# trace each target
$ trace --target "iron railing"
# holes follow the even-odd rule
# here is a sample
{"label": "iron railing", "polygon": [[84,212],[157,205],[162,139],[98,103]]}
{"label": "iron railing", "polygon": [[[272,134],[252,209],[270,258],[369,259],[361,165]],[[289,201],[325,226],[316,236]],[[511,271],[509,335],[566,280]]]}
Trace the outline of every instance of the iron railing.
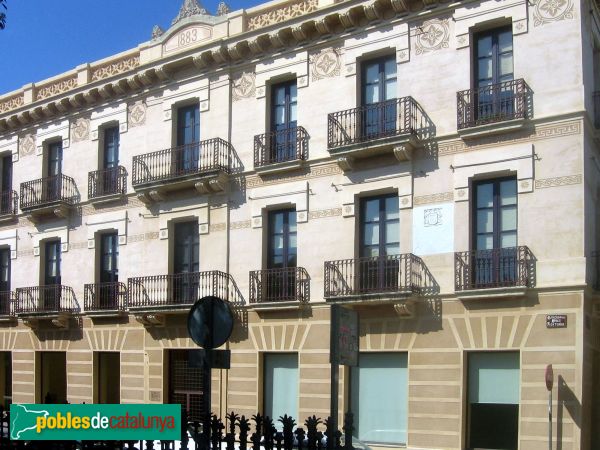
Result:
{"label": "iron railing", "polygon": [[529,112],[530,88],[522,78],[478,88],[470,89],[457,92],[457,126],[459,130],[472,127],[511,120],[529,118]]}
{"label": "iron railing", "polygon": [[207,172],[220,171],[231,173],[231,144],[220,138],[215,138],[207,140],[136,156],[133,159],[133,185],[136,186],[161,181],[173,180]]}
{"label": "iron railing", "polygon": [[38,286],[18,288],[15,291],[16,300],[15,309],[15,313],[20,314],[57,313],[65,312],[72,313],[79,312],[80,309],[73,290],[71,287],[62,285],[51,285],[47,286]]}
{"label": "iron railing", "polygon": [[594,117],[594,124],[595,128],[600,129],[600,91],[597,91],[593,92],[593,97]]}
{"label": "iron railing", "polygon": [[10,190],[11,191],[1,192],[0,195],[0,215],[16,215],[18,211],[18,196],[16,191]]}
{"label": "iron railing", "polygon": [[227,300],[232,304],[240,305],[245,302],[231,274],[219,271],[207,271],[203,272],[193,272],[176,274],[128,278],[128,308],[139,308],[181,306],[193,304],[197,300],[205,296],[212,295]]}
{"label": "iron railing", "polygon": [[112,168],[93,171],[89,172],[88,177],[88,198],[91,199],[111,195],[125,195],[127,187],[126,181],[127,179],[127,170],[122,166],[118,166]]}
{"label": "iron railing", "polygon": [[125,283],[120,282],[102,282],[104,283],[84,284],[84,307],[85,311],[125,311],[127,303],[127,288]]}
{"label": "iron railing", "polygon": [[11,291],[0,291],[0,316],[14,316],[14,293]]}
{"label": "iron railing", "polygon": [[366,257],[325,262],[325,298],[365,295],[372,294],[419,294],[424,290],[426,281],[426,267],[421,258],[412,254],[402,254],[376,257]]}
{"label": "iron railing", "polygon": [[418,104],[411,96],[390,100],[328,114],[328,148],[331,149],[352,144],[383,138],[416,133],[418,125]]}
{"label": "iron railing", "polygon": [[476,289],[511,287],[533,287],[535,283],[535,263],[533,255],[527,246],[460,252],[455,252],[455,290],[460,291]]}
{"label": "iron railing", "polygon": [[294,302],[296,301],[304,303],[310,301],[310,280],[307,271],[301,267],[290,267],[286,268],[259,270],[250,272],[250,303],[289,302]]}
{"label": "iron railing", "polygon": [[43,178],[21,183],[20,188],[21,209],[24,210],[49,205],[55,203],[75,204],[77,197],[77,191],[74,179],[63,174],[59,175]]}
{"label": "iron railing", "polygon": [[299,126],[288,129],[263,134],[254,136],[254,167],[262,167],[278,163],[301,160],[306,160],[308,157],[308,134],[303,127]]}

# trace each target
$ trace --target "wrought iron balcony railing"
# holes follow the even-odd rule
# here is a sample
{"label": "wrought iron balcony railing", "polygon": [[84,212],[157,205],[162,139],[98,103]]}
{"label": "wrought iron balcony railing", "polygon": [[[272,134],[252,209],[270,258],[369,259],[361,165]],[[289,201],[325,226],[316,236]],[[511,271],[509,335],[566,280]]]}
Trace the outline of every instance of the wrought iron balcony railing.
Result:
{"label": "wrought iron balcony railing", "polygon": [[16,215],[18,211],[18,196],[15,190],[9,190],[11,191],[1,192],[0,195],[0,215],[6,216],[7,215]]}
{"label": "wrought iron balcony railing", "polygon": [[42,207],[56,203],[64,203],[72,206],[76,202],[77,196],[77,191],[74,179],[63,174],[59,175],[43,178],[21,183],[20,188],[21,209],[25,210]]}
{"label": "wrought iron balcony railing", "polygon": [[286,268],[269,269],[250,272],[250,303],[291,302],[299,302],[304,303],[309,301],[310,297],[310,280],[307,271],[301,267],[290,267]]}
{"label": "wrought iron balcony railing", "polygon": [[127,288],[125,284],[121,282],[103,282],[105,283],[84,284],[84,307],[85,311],[125,311],[127,304]]}
{"label": "wrought iron balcony railing", "polygon": [[11,291],[0,291],[0,316],[14,316],[14,293]]}
{"label": "wrought iron balcony railing", "polygon": [[254,136],[254,167],[258,168],[274,164],[292,161],[306,160],[308,157],[308,134],[303,127],[300,126],[287,129],[268,133]]}
{"label": "wrought iron balcony railing", "polygon": [[208,172],[221,171],[227,173],[231,173],[231,144],[220,138],[216,138],[141,155],[133,157],[133,177],[132,181],[134,186],[139,186],[144,184],[162,181],[172,181]]}
{"label": "wrought iron balcony railing", "polygon": [[78,313],[80,309],[73,290],[71,287],[62,285],[49,285],[47,286],[38,286],[18,288],[15,291],[16,300],[15,307],[15,314],[21,314],[60,313]]}
{"label": "wrought iron balcony railing", "polygon": [[112,195],[123,195],[126,193],[127,185],[126,186],[127,172],[123,166],[117,166],[117,167],[89,172],[88,177],[88,198],[92,199]]}
{"label": "wrought iron balcony railing", "polygon": [[517,119],[524,119],[529,117],[531,91],[524,79],[517,79],[479,88],[470,89],[457,92],[457,126],[459,130],[482,125]]}
{"label": "wrought iron balcony railing", "polygon": [[593,94],[594,117],[594,124],[595,128],[600,129],[600,91],[594,91]]}
{"label": "wrought iron balcony railing", "polygon": [[200,298],[211,295],[227,300],[232,304],[239,305],[244,303],[243,297],[231,275],[220,271],[207,271],[203,272],[193,272],[176,274],[128,278],[128,308],[153,308],[162,309],[170,307],[180,307],[192,304]]}
{"label": "wrought iron balcony railing", "polygon": [[526,246],[461,252],[455,252],[455,290],[460,291],[478,289],[512,287],[533,287],[535,283],[535,261],[530,249]]}
{"label": "wrought iron balcony railing", "polygon": [[401,254],[376,257],[367,257],[325,262],[325,298],[346,297],[374,294],[421,294],[425,288],[426,278],[426,270],[425,265],[421,258],[412,254]]}
{"label": "wrought iron balcony railing", "polygon": [[328,148],[330,149],[377,139],[416,133],[418,125],[418,103],[410,96],[367,105],[355,108],[328,114]]}

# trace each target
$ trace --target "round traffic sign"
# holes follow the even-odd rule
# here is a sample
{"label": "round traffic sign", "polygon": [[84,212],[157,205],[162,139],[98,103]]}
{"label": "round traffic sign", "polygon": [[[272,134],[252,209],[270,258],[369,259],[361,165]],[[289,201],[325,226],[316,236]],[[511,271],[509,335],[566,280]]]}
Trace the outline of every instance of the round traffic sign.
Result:
{"label": "round traffic sign", "polygon": [[545,380],[546,386],[548,391],[551,391],[553,387],[554,377],[553,371],[552,364],[548,364],[546,368],[545,373]]}
{"label": "round traffic sign", "polygon": [[189,311],[187,324],[189,335],[194,342],[205,349],[212,349],[217,348],[224,344],[229,338],[233,329],[233,315],[229,303],[215,296],[206,296],[196,301]]}

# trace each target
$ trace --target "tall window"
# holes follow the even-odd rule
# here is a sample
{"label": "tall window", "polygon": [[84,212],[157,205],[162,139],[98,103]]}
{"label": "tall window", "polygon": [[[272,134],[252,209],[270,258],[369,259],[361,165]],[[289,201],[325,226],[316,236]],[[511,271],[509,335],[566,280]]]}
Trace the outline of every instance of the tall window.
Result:
{"label": "tall window", "polygon": [[47,178],[46,187],[46,201],[52,201],[60,199],[61,195],[62,180],[60,175],[62,174],[62,161],[63,153],[62,142],[60,141],[49,144],[47,150],[46,173]]}
{"label": "tall window", "polygon": [[11,269],[10,248],[1,248],[0,251],[0,314],[10,314],[10,300],[11,296],[10,292],[11,288]]}
{"label": "tall window", "polygon": [[277,419],[285,414],[289,416],[297,417],[298,413],[298,355],[295,353],[291,354],[277,353],[268,353],[264,355],[263,363],[264,395],[264,415],[270,417],[275,422],[281,426]]}
{"label": "tall window", "polygon": [[486,117],[512,114],[514,110],[513,101],[513,87],[499,85],[502,83],[513,80],[513,48],[511,27],[504,27],[475,34],[475,82],[477,90],[478,119],[485,119]]}
{"label": "tall window", "polygon": [[104,142],[102,167],[103,171],[102,182],[102,192],[106,193],[106,194],[118,192],[119,188],[118,184],[119,178],[118,166],[119,164],[119,151],[120,135],[118,126],[108,128],[104,129]]}
{"label": "tall window", "polygon": [[186,303],[192,302],[196,300],[198,295],[198,277],[196,274],[199,270],[199,230],[197,221],[192,221],[188,222],[174,223],[174,251],[173,255],[174,291],[174,299],[179,302]]}
{"label": "tall window", "polygon": [[351,369],[351,406],[355,419],[355,437],[364,442],[403,444],[407,442],[408,402],[407,353],[360,353],[358,366]]}
{"label": "tall window", "polygon": [[61,279],[61,244],[60,240],[55,240],[51,241],[47,241],[44,246],[44,257],[43,261],[44,267],[44,288],[41,299],[44,310],[51,311],[59,310],[60,305],[61,293],[60,289]]}
{"label": "tall window", "polygon": [[275,134],[271,142],[269,158],[273,162],[280,162],[295,159],[296,143],[297,115],[297,85],[296,80],[278,84],[272,86],[271,95],[271,131]]}
{"label": "tall window", "polygon": [[365,198],[361,199],[360,224],[360,236],[359,285],[359,291],[364,292],[395,289],[398,285],[399,260],[393,257],[399,254],[399,211],[398,196],[393,194],[384,196]]}
{"label": "tall window", "polygon": [[395,100],[397,95],[396,88],[397,77],[395,56],[391,56],[365,62],[362,66],[362,101],[363,105],[361,119],[363,137],[368,138],[375,138],[394,133],[397,127],[397,108]]}
{"label": "tall window", "polygon": [[481,287],[516,280],[517,260],[516,256],[517,236],[517,187],[515,178],[503,178],[476,182],[474,186],[475,195],[474,202],[473,247],[476,252],[473,275],[475,283]]}
{"label": "tall window", "polygon": [[6,155],[1,158],[2,169],[1,176],[0,209],[0,214],[12,213],[14,202],[12,190],[13,172],[13,168],[12,155]]}
{"label": "tall window", "polygon": [[516,450],[518,446],[518,433],[520,386],[519,352],[476,352],[468,354],[468,448],[502,449]]}
{"label": "tall window", "polygon": [[119,252],[118,243],[118,235],[115,231],[110,233],[104,233],[100,235],[100,264],[99,271],[100,285],[97,291],[99,297],[96,298],[97,306],[104,309],[118,306],[117,302],[119,289],[117,284],[118,280],[118,256]]}
{"label": "tall window", "polygon": [[177,112],[177,148],[174,154],[174,159],[176,175],[195,171],[199,168],[200,152],[198,143],[200,140],[200,124],[199,105],[193,105],[179,108]]}
{"label": "tall window", "polygon": [[268,238],[267,269],[272,269],[269,273],[266,280],[266,297],[274,300],[293,296],[296,284],[296,274],[294,269],[297,264],[297,235],[296,210],[280,210],[278,211],[270,211],[268,217]]}

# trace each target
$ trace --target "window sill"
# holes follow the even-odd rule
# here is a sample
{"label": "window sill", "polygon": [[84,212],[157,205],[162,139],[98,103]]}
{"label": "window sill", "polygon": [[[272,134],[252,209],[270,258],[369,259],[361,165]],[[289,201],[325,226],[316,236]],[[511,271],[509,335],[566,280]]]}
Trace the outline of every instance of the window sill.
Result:
{"label": "window sill", "polygon": [[456,291],[456,295],[459,300],[467,300],[490,299],[500,298],[519,297],[525,296],[529,288],[525,287],[505,287],[503,288],[489,288],[460,291]]}

